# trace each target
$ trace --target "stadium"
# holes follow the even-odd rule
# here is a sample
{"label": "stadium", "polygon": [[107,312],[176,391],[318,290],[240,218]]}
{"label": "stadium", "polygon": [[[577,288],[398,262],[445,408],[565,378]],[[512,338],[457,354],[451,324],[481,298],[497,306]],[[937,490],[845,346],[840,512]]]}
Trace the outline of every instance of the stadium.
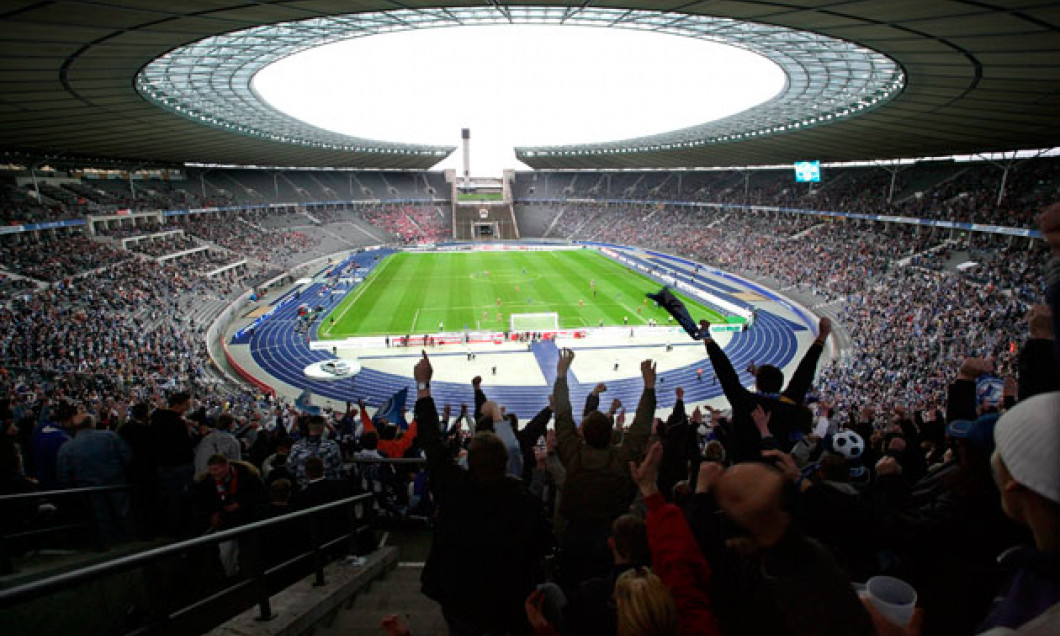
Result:
{"label": "stadium", "polygon": [[[865,2],[503,3],[188,0],[171,6],[142,0],[6,2],[0,107],[0,439],[0,625],[4,634],[755,634],[1060,634],[1060,147],[1060,11],[1052,2]],[[503,60],[507,44],[526,46],[522,64]],[[504,158],[479,169],[497,146]],[[331,107],[344,123],[321,123]]]}

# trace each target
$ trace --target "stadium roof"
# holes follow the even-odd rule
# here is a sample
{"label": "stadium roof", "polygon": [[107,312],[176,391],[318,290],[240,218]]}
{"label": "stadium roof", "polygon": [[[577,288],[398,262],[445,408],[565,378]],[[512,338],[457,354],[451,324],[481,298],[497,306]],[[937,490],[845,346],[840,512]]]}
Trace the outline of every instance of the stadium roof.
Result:
{"label": "stadium roof", "polygon": [[[639,143],[524,149],[520,157],[535,168],[630,168],[773,164],[805,159],[833,161],[1060,146],[1060,4],[1046,1],[981,2],[924,0],[799,1],[771,2],[712,0],[675,6],[672,11],[741,20],[818,33],[881,53],[899,64],[905,84],[859,113],[800,128],[772,123],[755,137],[703,134]],[[0,70],[0,149],[28,154],[151,163],[199,162],[289,166],[337,166],[417,169],[433,165],[452,148],[379,143],[327,134],[278,114],[264,112],[255,122],[272,118],[289,133],[271,136],[242,128],[212,114],[192,116],[168,107],[136,77],[154,60],[175,49],[212,36],[272,24],[364,12],[401,11],[426,19],[446,12],[431,8],[441,4],[510,17],[518,10],[492,2],[301,0],[251,3],[222,0],[183,0],[166,5],[155,0],[34,1],[6,0],[0,14],[3,53]],[[607,7],[622,9],[618,21],[630,21],[642,10],[660,11],[658,2],[585,2],[573,6],[545,1],[537,4],[563,7],[559,20],[576,23]],[[223,77],[243,79],[268,56],[248,55],[248,65]],[[678,16],[668,24],[658,21],[636,27],[669,32],[682,21]],[[326,33],[305,41],[318,43],[334,34]],[[205,90],[221,76],[209,73]]]}

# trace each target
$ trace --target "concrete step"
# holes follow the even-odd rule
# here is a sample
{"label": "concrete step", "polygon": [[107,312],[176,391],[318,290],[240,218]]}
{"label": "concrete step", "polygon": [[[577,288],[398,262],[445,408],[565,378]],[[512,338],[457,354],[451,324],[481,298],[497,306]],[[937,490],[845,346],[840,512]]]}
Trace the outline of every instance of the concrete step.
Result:
{"label": "concrete step", "polygon": [[349,599],[365,591],[397,563],[398,549],[391,547],[384,547],[368,555],[364,563],[358,566],[353,566],[343,561],[335,562],[325,567],[325,585],[319,588],[313,585],[314,577],[310,576],[298,582],[272,597],[272,607],[275,617],[270,621],[262,623],[256,620],[257,608],[251,608],[209,632],[207,636],[244,636],[251,634],[262,636],[300,636],[312,633],[321,634],[331,630],[335,633]]}
{"label": "concrete step", "polygon": [[352,636],[371,635],[376,636],[381,633],[380,624],[383,617],[389,614],[397,614],[415,636],[446,636],[448,632],[439,605],[420,592],[422,568],[419,564],[406,564],[388,572],[386,576],[373,582],[369,589],[359,594],[348,610],[338,613],[329,629],[334,630],[333,634],[340,634]]}

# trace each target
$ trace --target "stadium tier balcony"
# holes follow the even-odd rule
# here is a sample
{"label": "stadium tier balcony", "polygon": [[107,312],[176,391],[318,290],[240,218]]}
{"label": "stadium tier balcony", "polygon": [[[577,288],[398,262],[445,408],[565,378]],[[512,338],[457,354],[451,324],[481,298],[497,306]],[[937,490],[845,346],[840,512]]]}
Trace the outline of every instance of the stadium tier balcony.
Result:
{"label": "stadium tier balcony", "polygon": [[9,271],[34,279],[47,282],[56,282],[67,278],[84,274],[115,265],[131,258],[130,254],[103,243],[97,242],[80,235],[66,235],[68,236],[24,240],[17,242],[13,240],[5,241],[0,252],[0,264]]}

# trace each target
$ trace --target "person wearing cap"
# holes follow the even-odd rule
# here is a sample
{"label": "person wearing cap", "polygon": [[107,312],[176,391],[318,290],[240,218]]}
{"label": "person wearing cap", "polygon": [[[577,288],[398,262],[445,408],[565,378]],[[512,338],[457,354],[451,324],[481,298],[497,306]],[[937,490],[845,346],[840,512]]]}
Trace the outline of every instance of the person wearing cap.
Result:
{"label": "person wearing cap", "polygon": [[1022,525],[1029,527],[1033,535],[1034,546],[1017,547],[1006,551],[998,559],[1001,565],[1014,570],[1011,580],[980,627],[980,632],[999,627],[1017,629],[1049,611],[1053,619],[1060,622],[1060,488],[1060,391],[1038,395],[1021,402],[999,419],[994,431],[996,448],[991,460],[995,481],[1000,492],[1001,505],[1006,515]]}
{"label": "person wearing cap", "polygon": [[295,443],[292,447],[287,460],[287,470],[296,477],[299,488],[305,488],[309,483],[309,478],[306,474],[305,468],[307,460],[313,457],[318,457],[323,460],[325,468],[325,476],[329,479],[339,479],[343,477],[343,467],[341,451],[338,445],[335,441],[324,438],[325,421],[323,416],[315,415],[308,418],[308,436]]}

